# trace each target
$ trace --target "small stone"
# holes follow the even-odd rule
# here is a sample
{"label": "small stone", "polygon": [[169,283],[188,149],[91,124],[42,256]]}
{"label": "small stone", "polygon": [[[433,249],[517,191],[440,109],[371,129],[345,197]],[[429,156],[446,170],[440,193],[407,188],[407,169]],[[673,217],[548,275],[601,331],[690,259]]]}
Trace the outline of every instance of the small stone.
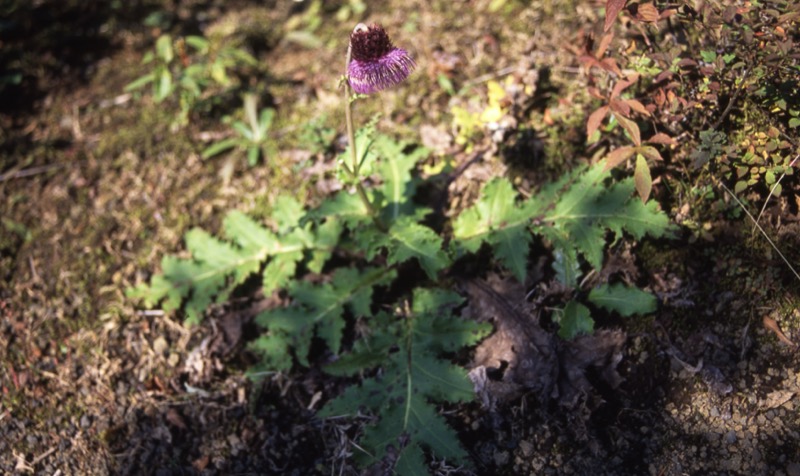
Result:
{"label": "small stone", "polygon": [[533,452],[533,444],[525,440],[522,441],[520,441],[519,446],[521,452],[524,457],[530,457]]}
{"label": "small stone", "polygon": [[506,451],[499,451],[494,454],[494,460],[496,465],[499,466],[503,466],[507,464],[509,460],[509,453]]}
{"label": "small stone", "polygon": [[163,355],[168,349],[169,345],[166,340],[163,336],[158,336],[153,343],[153,349],[155,353],[159,355]]}
{"label": "small stone", "polygon": [[91,425],[91,418],[86,414],[85,414],[81,417],[80,422],[80,424],[81,428],[86,429]]}

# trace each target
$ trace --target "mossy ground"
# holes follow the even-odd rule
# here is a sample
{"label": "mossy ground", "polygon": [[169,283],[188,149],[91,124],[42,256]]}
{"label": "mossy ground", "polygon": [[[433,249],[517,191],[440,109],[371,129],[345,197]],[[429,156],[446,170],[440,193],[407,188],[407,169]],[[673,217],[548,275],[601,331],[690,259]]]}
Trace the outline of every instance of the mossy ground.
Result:
{"label": "mossy ground", "polygon": [[[597,4],[582,2],[374,2],[357,14],[359,2],[297,2],[141,1],[127,4],[69,1],[30,6],[11,1],[1,59],[22,76],[19,85],[0,77],[0,201],[0,363],[0,473],[67,474],[326,474],[356,471],[342,458],[355,429],[313,419],[319,396],[327,400],[339,387],[318,370],[270,376],[261,387],[242,377],[251,360],[240,343],[225,347],[230,308],[247,315],[259,301],[248,295],[214,307],[203,326],[187,329],[180,324],[181,315],[150,312],[126,297],[125,290],[156,272],[164,254],[181,253],[183,233],[196,225],[215,232],[225,211],[236,208],[261,219],[269,217],[276,195],[288,191],[309,204],[323,199],[333,180],[333,166],[344,133],[339,82],[348,32],[357,21],[381,21],[398,44],[410,45],[421,67],[405,87],[356,104],[359,121],[380,113],[379,129],[417,143],[422,126],[432,126],[453,137],[452,107],[487,103],[485,83],[524,63],[542,78],[519,127],[528,131],[512,155],[538,154],[539,160],[505,163],[503,153],[486,155],[481,172],[511,171],[523,187],[537,187],[597,152],[585,144],[585,120],[592,107],[585,76],[568,48],[581,30],[596,30],[604,19]],[[570,416],[537,413],[525,398],[490,419],[478,409],[463,410],[461,433],[482,474],[601,474],[696,474],[798,474],[800,367],[796,353],[763,324],[764,316],[775,320],[789,339],[799,341],[798,282],[708,172],[680,175],[686,168],[675,162],[666,166],[653,194],[681,227],[675,239],[637,244],[633,253],[640,284],[656,292],[664,304],[655,316],[621,323],[632,337],[623,366],[627,380],[619,394],[607,394],[609,405],[590,419],[589,439],[576,439]],[[201,160],[205,133],[224,130],[214,113],[193,115],[187,128],[173,127],[176,103],[155,104],[147,93],[124,93],[124,86],[147,70],[139,61],[160,31],[196,32],[211,23],[224,32],[227,25],[251,40],[269,77],[256,86],[265,104],[277,109],[273,153],[251,168],[240,154]],[[761,222],[794,264],[798,263],[797,196],[788,185]],[[686,352],[702,333],[716,338],[686,360],[719,367],[735,391],[722,397],[663,353],[672,346]],[[464,183],[452,206],[462,209],[481,184]],[[446,148],[428,164],[463,157],[463,149]],[[455,96],[442,87],[442,75],[457,87]],[[474,140],[485,145],[490,134],[483,131]],[[243,342],[257,331],[245,324]],[[756,186],[752,206],[765,197]],[[786,401],[771,400],[775,392],[786,392]]]}

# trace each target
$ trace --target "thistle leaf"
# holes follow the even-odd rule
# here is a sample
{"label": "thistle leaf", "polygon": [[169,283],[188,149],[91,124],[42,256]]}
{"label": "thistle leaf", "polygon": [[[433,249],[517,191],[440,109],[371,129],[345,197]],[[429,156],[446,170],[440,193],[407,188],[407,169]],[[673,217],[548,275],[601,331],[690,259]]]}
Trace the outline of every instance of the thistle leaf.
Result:
{"label": "thistle leaf", "polygon": [[380,189],[383,202],[383,215],[386,222],[390,224],[397,220],[400,216],[414,214],[414,205],[411,201],[416,190],[416,184],[412,177],[411,172],[417,163],[430,153],[425,148],[417,148],[412,152],[407,154],[403,151],[408,147],[405,143],[395,141],[385,136],[377,136],[373,148],[380,159],[377,166],[377,173],[383,180],[383,184]]}
{"label": "thistle leaf", "polygon": [[566,340],[570,340],[581,334],[590,334],[593,330],[594,322],[590,315],[589,309],[585,306],[571,299],[566,305],[562,312],[562,315],[559,322],[560,327],[558,333],[559,336]]}
{"label": "thistle leaf", "polygon": [[[558,198],[550,192],[547,197],[553,201],[553,205],[547,208],[543,221],[552,225],[550,231],[544,226],[533,228],[552,239],[556,237],[561,244],[574,247],[596,270],[602,266],[603,251],[606,245],[604,237],[606,230],[613,231],[618,239],[626,231],[638,240],[647,235],[655,237],[665,236],[670,230],[668,217],[658,209],[657,203],[651,201],[646,204],[632,196],[634,189],[633,180],[629,178],[609,185],[603,183],[610,176],[602,161],[584,172],[571,175],[571,180],[565,183],[563,194]],[[536,196],[530,200],[537,200]]]}
{"label": "thistle leaf", "polygon": [[596,305],[611,311],[615,311],[626,317],[636,314],[646,314],[654,312],[657,307],[657,298],[650,293],[639,289],[635,287],[628,287],[620,283],[612,285],[605,284],[591,290],[588,297],[589,301]]}
{"label": "thistle leaf", "polygon": [[453,230],[458,246],[467,251],[475,253],[483,242],[490,244],[503,265],[509,269],[519,281],[524,281],[526,274],[528,253],[531,240],[531,236],[528,227],[532,213],[529,209],[517,206],[515,202],[517,194],[510,182],[504,178],[496,178],[486,184],[478,201],[471,207],[460,214],[453,224]]}
{"label": "thistle leaf", "polygon": [[[391,461],[397,474],[422,474],[425,470],[422,449],[428,450],[439,458],[446,458],[456,463],[468,464],[467,455],[459,443],[456,434],[436,411],[431,401],[459,402],[471,400],[474,395],[471,383],[462,369],[438,358],[440,353],[475,343],[490,331],[490,326],[460,319],[444,310],[460,303],[462,298],[453,293],[437,290],[417,290],[414,294],[411,316],[392,318],[385,313],[372,330],[372,342],[385,342],[383,346],[377,345],[368,350],[363,346],[350,355],[367,354],[359,360],[351,358],[349,364],[351,375],[359,362],[365,365],[361,370],[367,370],[378,360],[373,356],[383,353],[382,372],[363,381],[360,387],[350,387],[340,396],[327,403],[320,413],[321,417],[353,415],[365,409],[376,415],[376,423],[366,428],[358,446],[366,451],[357,453],[357,459],[362,466]],[[391,348],[399,344],[400,352],[393,352]]]}
{"label": "thistle leaf", "polygon": [[[304,281],[295,281],[288,289],[289,295],[294,299],[293,305],[287,308],[279,308],[260,313],[256,318],[256,322],[267,329],[273,340],[281,338],[293,349],[295,356],[302,365],[309,366],[308,353],[313,335],[324,341],[331,352],[337,355],[340,351],[342,332],[345,326],[344,313],[347,307],[355,318],[370,316],[373,287],[388,284],[395,276],[395,271],[383,268],[368,268],[363,271],[347,268],[340,268],[334,274],[331,282],[317,285]],[[281,350],[285,348],[273,346],[264,350],[260,347],[254,350],[261,352],[265,360],[269,362],[280,361],[284,364],[288,363],[269,353],[273,348]]]}
{"label": "thistle leaf", "polygon": [[415,257],[431,279],[435,279],[439,271],[450,264],[450,260],[442,249],[442,238],[429,228],[415,222],[413,217],[404,216],[396,221],[386,233],[376,233],[369,235],[371,239],[368,254],[373,256],[378,248],[386,248],[388,252],[387,257],[387,264],[391,265],[403,262]]}
{"label": "thistle leaf", "polygon": [[[306,250],[312,254],[308,267],[317,270],[324,265],[336,243],[342,227],[336,220],[327,221],[316,227],[309,223],[303,229],[297,226],[302,210],[294,200],[280,200],[282,212],[277,219],[285,231],[277,234],[237,211],[230,212],[223,221],[223,236],[228,240],[221,240],[200,229],[190,230],[185,237],[187,248],[191,253],[191,259],[183,259],[167,256],[162,259],[162,273],[154,276],[149,284],[142,284],[127,291],[130,297],[142,299],[147,306],[151,307],[163,302],[164,310],[176,310],[183,302],[187,324],[200,323],[203,313],[211,303],[224,301],[232,291],[249,277],[260,272],[262,265],[267,264],[261,272],[264,292],[269,295],[275,290],[286,286],[294,276],[299,262],[304,259]],[[294,226],[290,226],[291,220],[295,220]]]}

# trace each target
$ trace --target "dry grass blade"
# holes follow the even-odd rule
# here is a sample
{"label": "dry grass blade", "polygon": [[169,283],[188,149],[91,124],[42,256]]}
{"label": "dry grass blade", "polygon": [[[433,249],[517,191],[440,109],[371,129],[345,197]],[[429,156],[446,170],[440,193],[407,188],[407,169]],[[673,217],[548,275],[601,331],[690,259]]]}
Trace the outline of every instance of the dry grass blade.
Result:
{"label": "dry grass blade", "polygon": [[785,256],[770,238],[749,211],[730,189],[720,182],[719,185],[732,197],[751,220],[772,247],[777,253],[799,281],[800,281],[800,275],[791,264]]}
{"label": "dry grass blade", "polygon": [[[786,172],[784,172],[772,187],[769,194],[762,207],[757,218],[756,217],[752,232],[755,232],[756,227],[757,227],[761,217],[765,211],[768,204],[772,196],[777,188],[780,184],[783,179],[786,175]],[[800,160],[800,154],[798,154],[792,161],[788,166],[792,168],[799,158]]]}

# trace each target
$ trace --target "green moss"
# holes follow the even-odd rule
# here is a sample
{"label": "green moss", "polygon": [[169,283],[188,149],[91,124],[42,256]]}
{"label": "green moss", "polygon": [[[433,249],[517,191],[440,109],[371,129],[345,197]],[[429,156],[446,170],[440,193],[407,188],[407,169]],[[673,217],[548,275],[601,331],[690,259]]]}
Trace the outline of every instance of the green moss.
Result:
{"label": "green moss", "polygon": [[118,109],[108,116],[104,134],[100,138],[96,154],[103,156],[117,157],[125,152],[130,151],[139,156],[156,160],[166,152],[176,155],[184,156],[195,152],[195,147],[189,139],[189,134],[185,132],[170,132],[170,126],[174,118],[167,110],[157,105],[142,104],[142,108]]}

